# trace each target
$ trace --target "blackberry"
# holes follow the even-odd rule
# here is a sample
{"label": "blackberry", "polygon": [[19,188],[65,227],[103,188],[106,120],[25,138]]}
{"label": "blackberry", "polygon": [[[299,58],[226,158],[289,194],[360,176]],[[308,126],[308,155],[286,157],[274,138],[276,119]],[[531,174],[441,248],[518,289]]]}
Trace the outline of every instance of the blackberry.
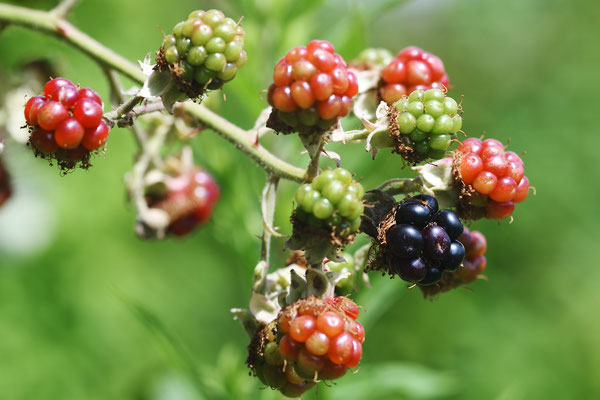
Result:
{"label": "blackberry", "polygon": [[172,33],[164,38],[157,57],[157,62],[160,68],[170,70],[175,76],[180,84],[191,97],[196,97],[201,94],[207,89],[212,90],[218,89],[235,77],[239,69],[245,64],[247,57],[244,47],[245,32],[233,19],[225,17],[220,10],[211,9],[206,11],[200,10],[192,12],[185,21],[180,22],[173,28]]}
{"label": "blackberry", "polygon": [[457,239],[463,232],[463,225],[454,212],[447,210],[438,210],[438,202],[434,197],[427,195],[406,198],[401,204],[397,204],[390,213],[379,222],[377,238],[381,248],[367,269],[383,270],[391,275],[398,275],[403,280],[424,286],[436,283],[442,279],[444,271],[455,271],[460,267],[465,255],[465,248]]}
{"label": "blackberry", "polygon": [[462,128],[462,118],[460,114],[460,107],[456,101],[439,89],[431,89],[426,91],[417,90],[395,102],[391,111],[393,116],[392,121],[396,137],[400,143],[399,152],[406,160],[413,162],[419,162],[429,158],[438,159],[443,157],[452,140],[456,138],[456,133]]}

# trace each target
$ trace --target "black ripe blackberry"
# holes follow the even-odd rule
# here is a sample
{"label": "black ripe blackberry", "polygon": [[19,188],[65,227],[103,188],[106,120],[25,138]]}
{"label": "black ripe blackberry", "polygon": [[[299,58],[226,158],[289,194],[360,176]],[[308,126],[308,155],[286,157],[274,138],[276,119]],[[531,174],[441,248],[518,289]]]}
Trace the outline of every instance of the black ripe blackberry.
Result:
{"label": "black ripe blackberry", "polygon": [[389,273],[398,276],[408,282],[417,283],[422,286],[431,285],[440,281],[444,271],[454,271],[460,267],[465,255],[465,248],[457,239],[463,232],[463,225],[455,213],[449,210],[440,210],[435,198],[428,195],[419,195],[406,200],[395,209],[394,220],[385,233],[388,262],[387,268]]}

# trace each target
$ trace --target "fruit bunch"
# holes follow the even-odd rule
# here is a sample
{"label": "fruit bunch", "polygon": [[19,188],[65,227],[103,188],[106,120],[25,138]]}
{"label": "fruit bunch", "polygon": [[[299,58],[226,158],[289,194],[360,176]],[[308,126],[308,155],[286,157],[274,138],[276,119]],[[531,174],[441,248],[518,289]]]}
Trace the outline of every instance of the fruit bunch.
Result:
{"label": "fruit bunch", "polygon": [[247,59],[246,53],[243,49],[245,34],[240,25],[230,18],[226,18],[220,10],[211,9],[207,11],[198,10],[191,13],[186,21],[179,22],[173,29],[171,34],[166,36],[158,53],[157,62],[162,69],[168,67],[178,80],[180,84],[191,97],[197,97],[206,89],[218,89],[234,78],[237,72],[245,63]]}
{"label": "fruit bunch", "polygon": [[301,185],[295,196],[298,206],[295,212],[295,219],[315,229],[335,228],[341,232],[353,233],[358,231],[361,221],[360,217],[365,209],[361,199],[364,194],[364,190],[361,184],[353,180],[351,173],[341,167],[334,170],[326,171],[317,176],[312,183]]}
{"label": "fruit bunch", "polygon": [[484,235],[478,231],[470,231],[466,227],[461,235],[457,240],[464,245],[465,251],[465,256],[461,267],[454,271],[445,271],[441,279],[436,285],[424,286],[419,286],[425,297],[429,297],[434,296],[442,292],[445,292],[460,286],[466,285],[472,282],[482,274],[486,267],[487,261],[484,255],[487,249],[487,243]]}
{"label": "fruit bunch", "polygon": [[280,336],[278,341],[280,350],[285,360],[293,366],[296,372],[301,378],[312,381],[321,380],[333,380],[339,378],[345,374],[347,369],[356,367],[359,363],[362,356],[362,344],[365,338],[364,329],[360,323],[356,320],[359,314],[359,310],[355,303],[345,297],[337,297],[324,300],[313,296],[296,302],[281,311],[277,321],[278,332]]}
{"label": "fruit bunch", "polygon": [[381,79],[379,91],[382,100],[390,105],[405,96],[416,90],[425,90],[433,88],[441,89],[449,86],[449,79],[445,71],[442,61],[436,56],[417,47],[407,47],[399,52],[395,58],[381,70]]}
{"label": "fruit bunch", "polygon": [[268,125],[279,132],[286,133],[298,132],[303,133],[322,132],[334,125],[339,117],[344,117],[351,111],[353,104],[352,98],[358,93],[358,82],[355,74],[347,69],[346,63],[340,55],[334,53],[334,48],[329,42],[320,40],[313,40],[307,46],[296,47],[290,50],[275,66],[272,83],[269,88],[267,98],[269,103],[274,109],[270,119]]}
{"label": "fruit bunch", "polygon": [[176,236],[182,236],[192,231],[197,225],[205,223],[211,216],[213,207],[220,195],[219,189],[213,177],[207,172],[196,167],[187,173],[176,176],[170,176],[165,179],[165,190],[161,192],[149,192],[146,198],[149,206],[165,211],[169,217],[168,232]]}
{"label": "fruit bunch", "polygon": [[35,153],[45,158],[57,159],[60,165],[70,169],[80,160],[84,165],[89,159],[89,153],[103,147],[107,139],[110,129],[103,119],[103,104],[98,94],[90,88],[78,88],[70,81],[64,78],[55,78],[45,83],[43,95],[31,97],[25,104],[24,115],[31,132],[29,142]]}
{"label": "fruit bunch", "polygon": [[459,212],[466,217],[475,219],[484,216],[491,219],[502,219],[511,215],[514,209],[514,204],[524,201],[528,197],[529,187],[529,180],[524,174],[524,163],[518,155],[511,151],[505,151],[504,145],[495,139],[487,139],[482,141],[477,138],[468,138],[463,141],[453,155],[453,175],[461,191],[459,198]]}
{"label": "fruit bunch", "polygon": [[420,195],[407,199],[394,209],[393,219],[383,234],[385,238],[385,249],[388,272],[392,275],[397,275],[407,282],[416,283],[423,286],[431,285],[441,280],[444,271],[454,271],[459,268],[465,255],[465,249],[462,243],[457,240],[463,232],[463,225],[455,213],[449,210],[439,209],[437,201],[434,197],[427,195]]}
{"label": "fruit bunch", "polygon": [[398,151],[405,159],[411,162],[418,162],[428,158],[438,159],[443,157],[450,144],[451,140],[456,138],[456,133],[462,128],[462,117],[458,114],[460,107],[454,99],[445,95],[441,89],[430,89],[426,91],[416,90],[394,103],[392,110],[396,123],[392,123],[392,135],[398,138],[399,142]]}
{"label": "fruit bunch", "polygon": [[2,162],[2,160],[0,157],[0,206],[2,206],[10,197],[12,193],[12,189],[9,175]]}

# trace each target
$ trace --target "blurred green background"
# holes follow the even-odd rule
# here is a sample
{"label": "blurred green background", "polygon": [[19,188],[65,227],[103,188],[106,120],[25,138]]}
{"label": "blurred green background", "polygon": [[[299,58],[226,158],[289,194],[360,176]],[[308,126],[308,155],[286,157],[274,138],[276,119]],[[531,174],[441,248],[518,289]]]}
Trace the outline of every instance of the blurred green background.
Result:
{"label": "blurred green background", "polygon": [[[471,226],[488,236],[488,279],[427,302],[417,290],[407,291],[404,283],[372,276],[373,289],[357,297],[366,307],[367,339],[360,371],[341,380],[337,387],[319,387],[318,399],[587,399],[600,397],[600,270],[598,266],[598,213],[592,209],[600,201],[597,150],[600,144],[597,116],[600,2],[562,0],[426,0],[410,1],[290,0],[172,1],[167,3],[136,0],[84,0],[75,10],[70,20],[84,31],[134,62],[159,47],[162,36],[158,26],[167,30],[195,9],[220,8],[234,19],[244,16],[249,62],[225,89],[227,101],[221,104],[220,113],[243,127],[250,127],[265,103],[259,92],[268,86],[273,65],[289,48],[319,38],[331,41],[345,58],[353,58],[366,46],[386,47],[395,52],[408,45],[417,45],[441,57],[453,83],[452,96],[464,96],[464,130],[471,136],[487,134],[510,144],[517,153],[525,150],[526,173],[538,193],[516,208],[513,224],[478,221]],[[0,210],[0,399],[149,399],[158,400],[224,399],[277,399],[277,392],[261,389],[243,364],[248,338],[229,313],[229,308],[247,306],[252,271],[258,255],[261,226],[258,200],[265,174],[225,141],[207,131],[194,140],[197,160],[217,177],[223,192],[212,221],[184,240],[142,241],[133,235],[134,210],[125,197],[123,177],[131,166],[136,144],[127,130],[112,130],[106,156],[96,160],[92,169],[64,176],[11,141],[4,156],[17,187],[13,200]],[[16,26],[0,33],[0,70],[4,84],[18,78],[21,63],[37,58],[52,59],[63,76],[95,89],[107,100],[109,87],[96,63],[57,40]],[[369,189],[387,178],[409,175],[399,159],[384,151],[373,162],[360,144],[332,148],[342,153],[343,165],[358,175]],[[294,136],[265,140],[274,151],[300,165],[307,163]],[[296,185],[287,182],[282,185],[276,223],[289,234],[288,218]],[[16,4],[50,10],[55,1],[14,1]],[[274,246],[274,263],[282,263],[285,257],[280,240]]]}

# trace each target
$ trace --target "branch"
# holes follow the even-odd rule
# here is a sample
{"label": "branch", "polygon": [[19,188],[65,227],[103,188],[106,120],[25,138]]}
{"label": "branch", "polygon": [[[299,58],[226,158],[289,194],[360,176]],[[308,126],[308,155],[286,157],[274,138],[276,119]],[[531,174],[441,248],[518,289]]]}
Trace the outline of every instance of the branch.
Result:
{"label": "branch", "polygon": [[[117,73],[113,69],[107,68],[103,68],[108,81],[111,88],[112,93],[116,100],[121,104],[125,103],[125,97],[123,93],[123,88],[120,81]],[[147,138],[146,134],[137,126],[132,123],[131,128],[134,133],[137,145],[141,149],[143,148],[143,144]]]}
{"label": "branch", "polygon": [[191,102],[176,103],[174,110],[174,114],[185,113],[194,117],[213,130],[218,134],[233,144],[239,150],[243,152],[267,172],[282,178],[298,182],[304,181],[305,171],[290,164],[278,158],[263,147],[251,140],[246,131],[233,124],[227,120],[212,112],[204,106]]}
{"label": "branch", "polygon": [[138,66],[110,49],[104,46],[63,19],[63,18],[52,13],[52,11],[48,12],[4,4],[0,4],[0,22],[5,22],[11,24],[19,25],[53,35],[64,40],[70,44],[91,57],[101,64],[108,66],[121,72],[133,80],[142,84],[145,80],[145,76]]}
{"label": "branch", "polygon": [[[138,66],[110,49],[104,46],[63,19],[49,12],[4,4],[0,4],[0,23],[14,24],[53,35],[63,40],[91,57],[101,65],[122,73],[141,85],[147,78]],[[268,173],[276,175],[282,178],[300,182],[304,180],[305,171],[291,165],[277,157],[261,146],[253,143],[248,136],[247,132],[201,105],[188,102],[179,104],[178,109],[195,117],[201,122],[232,143],[254,161]]]}

